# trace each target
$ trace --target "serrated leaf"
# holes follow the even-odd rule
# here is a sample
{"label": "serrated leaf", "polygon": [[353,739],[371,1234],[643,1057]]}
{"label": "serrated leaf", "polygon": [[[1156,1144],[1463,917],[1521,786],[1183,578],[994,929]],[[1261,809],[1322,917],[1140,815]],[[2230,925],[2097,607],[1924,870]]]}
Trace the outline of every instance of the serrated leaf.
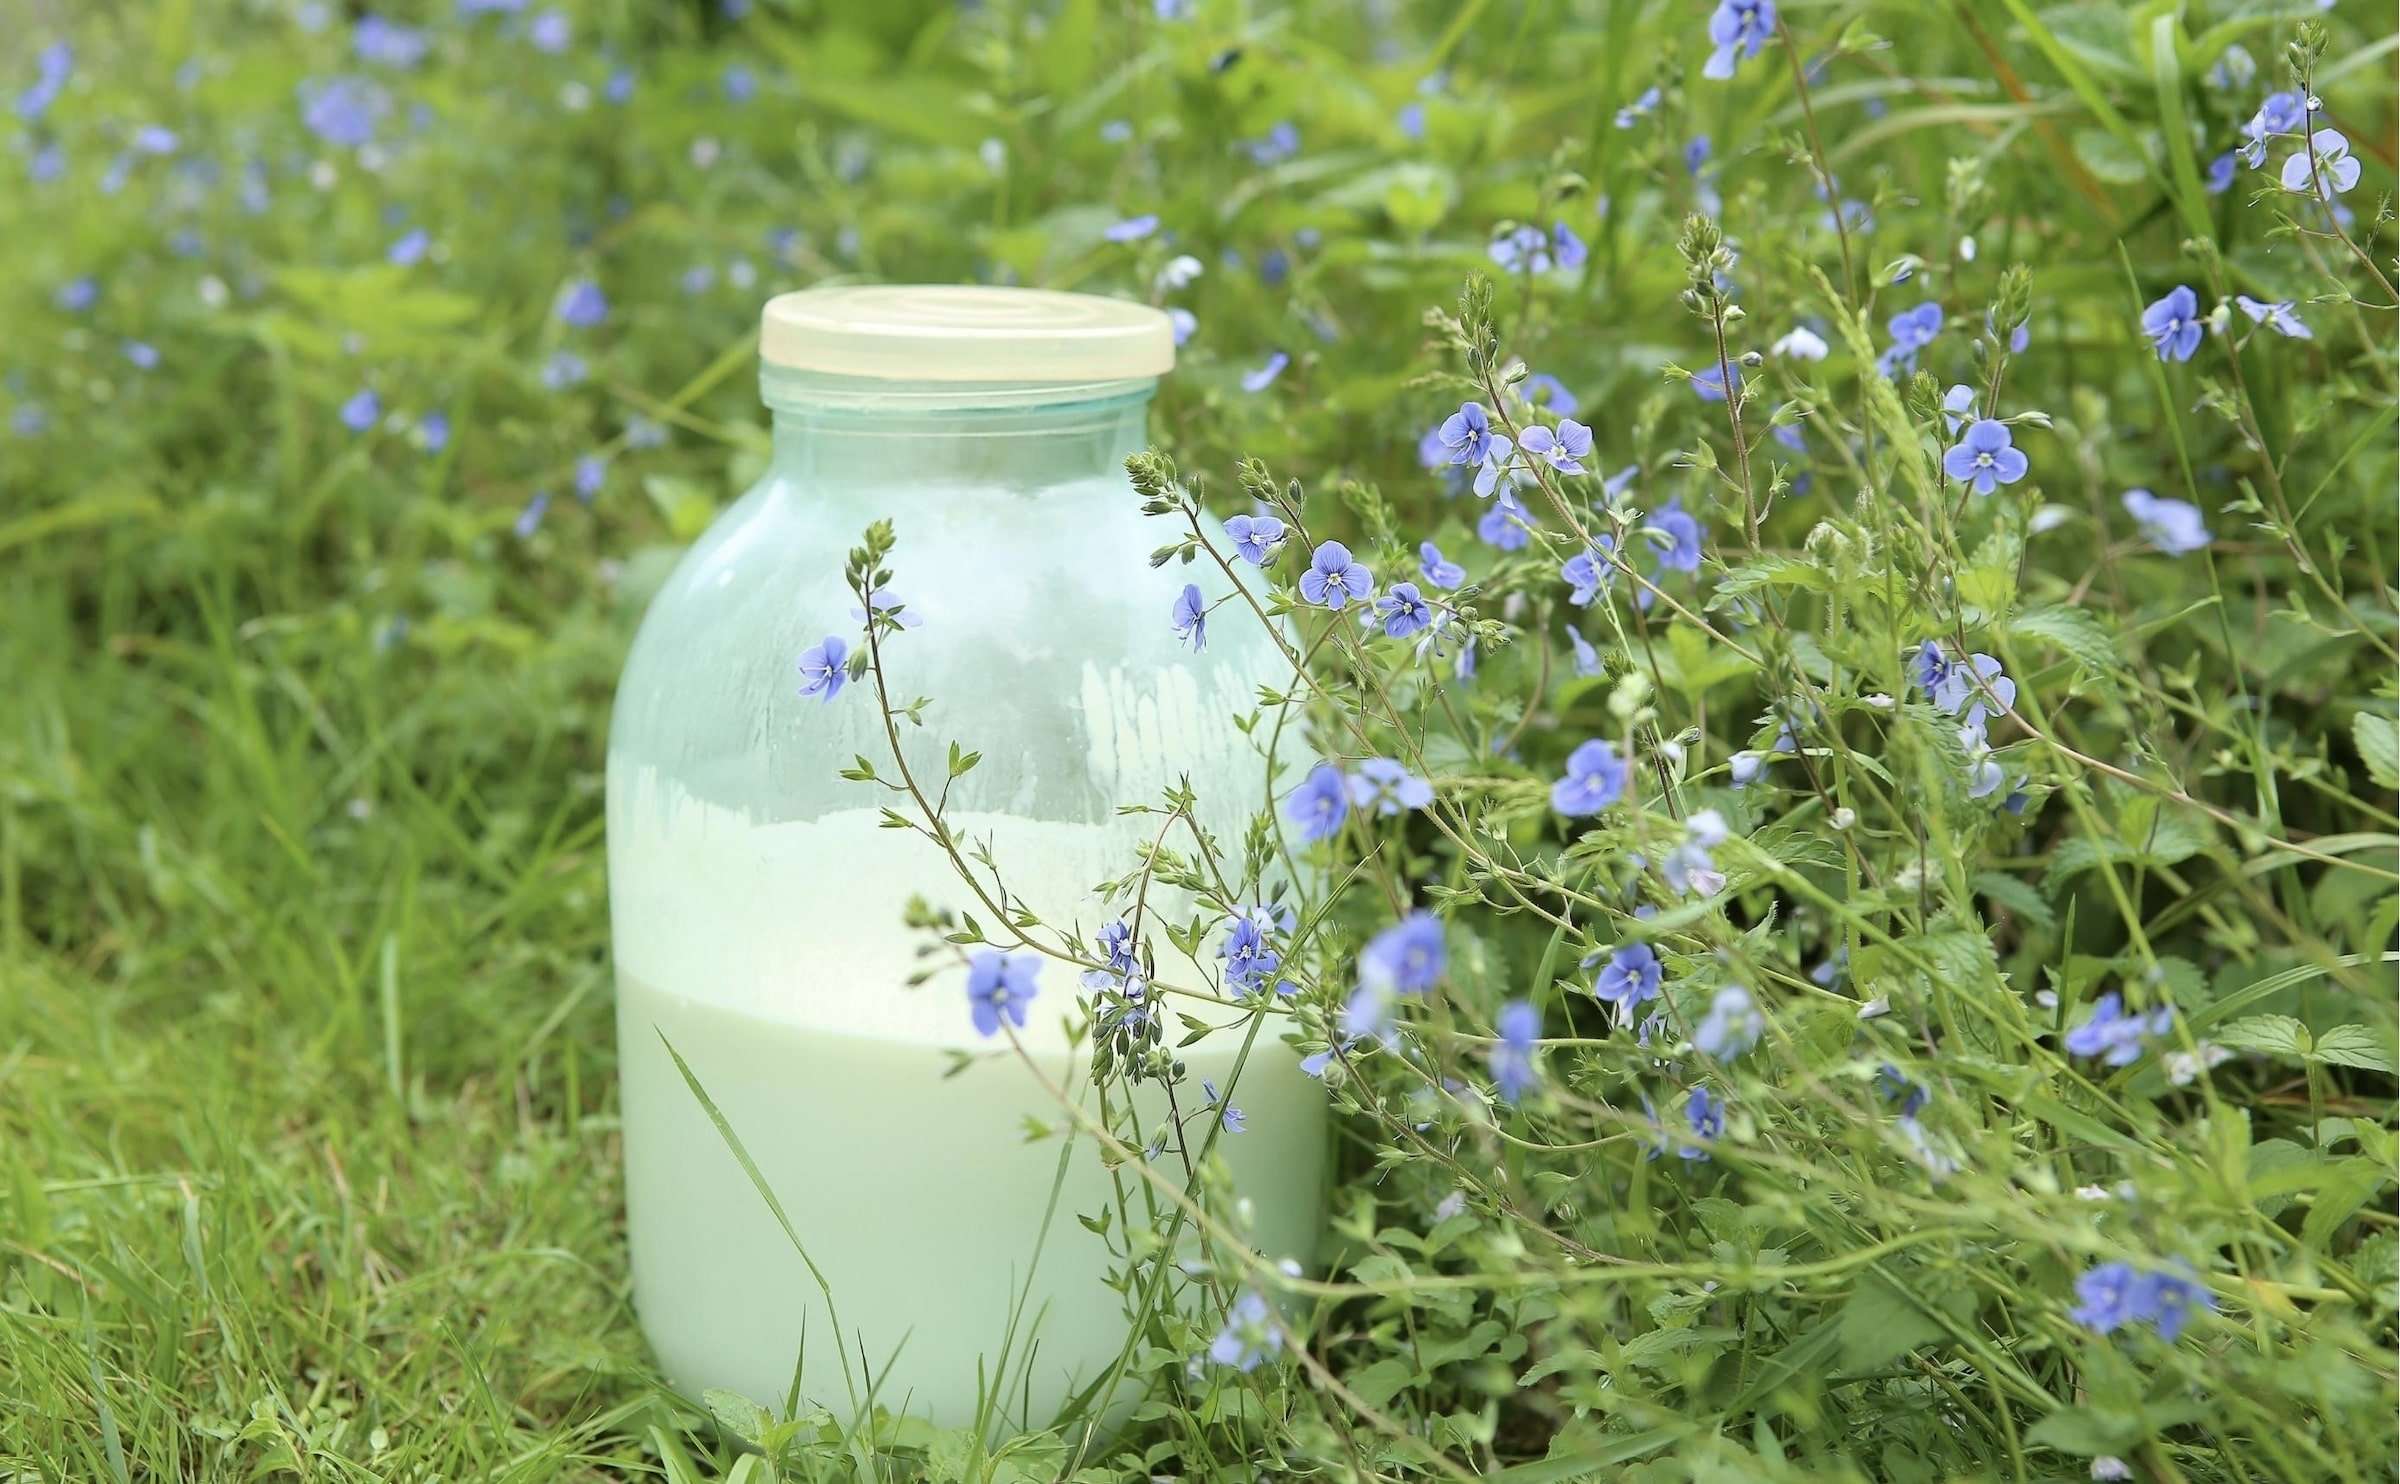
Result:
{"label": "serrated leaf", "polygon": [[2309,1058],[2318,1062],[2392,1073],[2396,1070],[2394,1055],[2388,1044],[2366,1025],[2351,1024],[2335,1027],[2316,1037]]}
{"label": "serrated leaf", "polygon": [[2034,639],[2058,648],[2090,676],[2105,676],[2123,665],[2114,638],[2099,621],[2082,609],[2061,603],[2026,610],[2012,618],[2007,626],[2012,636]]}
{"label": "serrated leaf", "polygon": [[2292,1017],[2280,1015],[2259,1015],[2232,1022],[2214,1033],[2210,1038],[2227,1047],[2295,1057],[2305,1055],[2312,1043],[2304,1023]]}
{"label": "serrated leaf", "polygon": [[2006,614],[2014,602],[2017,589],[2016,571],[2013,567],[1977,566],[1962,571],[1957,578],[1957,591],[1961,600],[1990,617]]}
{"label": "serrated leaf", "polygon": [[1719,1349],[1736,1338],[1736,1331],[1720,1327],[1666,1327],[1646,1332],[1623,1344],[1618,1350],[1617,1368],[1636,1367],[1655,1368],[1673,1356],[1689,1351]]}
{"label": "serrated leaf", "polygon": [[1552,1375],[1571,1371],[1597,1373],[1605,1368],[1604,1359],[1598,1352],[1588,1348],[1577,1347],[1562,1350],[1542,1359],[1526,1370],[1516,1381],[1519,1388],[1531,1386]]}
{"label": "serrated leaf", "polygon": [[2352,727],[2353,739],[2372,779],[2380,788],[2400,790],[2400,719],[2363,711],[2354,716]]}
{"label": "serrated leaf", "polygon": [[1971,878],[1974,889],[2011,913],[2028,921],[2045,932],[2056,926],[2055,914],[2045,899],[2031,886],[2015,877],[1996,872],[1982,872]]}
{"label": "serrated leaf", "polygon": [[1768,553],[1733,568],[1720,579],[1706,607],[1713,610],[1764,587],[1794,587],[1827,592],[1832,585],[1830,576],[1812,563],[1784,555]]}

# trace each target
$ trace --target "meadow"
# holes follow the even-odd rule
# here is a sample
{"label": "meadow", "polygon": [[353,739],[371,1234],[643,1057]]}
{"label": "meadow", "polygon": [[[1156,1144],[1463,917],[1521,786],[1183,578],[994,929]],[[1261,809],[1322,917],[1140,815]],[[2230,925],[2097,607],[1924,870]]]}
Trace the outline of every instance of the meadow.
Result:
{"label": "meadow", "polygon": [[[2392,1477],[2400,1386],[2394,971],[2400,897],[2394,16],[2367,0],[1722,0],[887,0],[178,0],[29,3],[0,50],[0,1154],[0,1477],[21,1480],[1245,1481],[2360,1481]],[[1196,594],[1160,627],[1272,622],[1296,664],[1255,718],[1306,740],[1241,837],[1125,863],[1210,905],[1170,934],[1222,975],[1194,992],[1311,1055],[1338,1130],[1326,1243],[1289,1269],[1251,1251],[1207,1159],[1216,1138],[1146,1170],[1183,1248],[1118,1232],[1139,1325],[1121,1434],[1075,1414],[990,1436],[780,1397],[681,1396],[656,1371],[628,1302],[602,803],[611,691],[642,611],[680,553],[765,466],[756,315],[770,294],[826,282],[1010,282],[1111,294],[1167,308],[1182,342],[1129,480]],[[1039,953],[1049,1012],[1082,994],[1120,1078],[1174,1031],[1142,996],[1143,948],[1020,932],[942,921],[958,955]],[[861,644],[834,705],[874,706],[884,677]],[[928,735],[988,743],[930,697]],[[862,531],[857,577],[908,558]],[[930,858],[927,895],[974,905]]]}

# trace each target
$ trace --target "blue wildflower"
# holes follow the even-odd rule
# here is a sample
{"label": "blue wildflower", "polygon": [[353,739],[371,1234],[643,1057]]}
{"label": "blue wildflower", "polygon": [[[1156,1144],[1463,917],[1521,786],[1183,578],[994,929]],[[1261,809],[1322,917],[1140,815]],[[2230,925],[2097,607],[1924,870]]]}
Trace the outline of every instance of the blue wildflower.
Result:
{"label": "blue wildflower", "polygon": [[576,462],[573,479],[575,496],[580,503],[590,504],[605,485],[609,463],[607,456],[595,453],[582,456]]}
{"label": "blue wildflower", "polygon": [[728,101],[737,105],[745,104],[755,98],[758,88],[756,76],[748,67],[738,64],[727,66],[722,75],[720,85],[723,95]]}
{"label": "blue wildflower", "polygon": [[1460,564],[1446,560],[1436,544],[1429,540],[1420,544],[1421,576],[1428,585],[1445,590],[1455,589],[1466,581],[1467,573]]}
{"label": "blue wildflower", "polygon": [[88,275],[78,277],[61,286],[53,295],[53,301],[57,308],[66,313],[80,313],[90,308],[98,299],[100,290],[96,279]]}
{"label": "blue wildflower", "polygon": [[1603,674],[1603,667],[1596,650],[1577,627],[1569,626],[1566,631],[1571,647],[1573,668],[1579,677],[1593,678]]}
{"label": "blue wildflower", "polygon": [[2238,152],[2243,161],[2254,169],[2263,164],[2269,137],[2296,134],[2306,126],[2307,112],[2303,98],[2297,91],[2279,91],[2269,94],[2242,130],[2244,141]]}
{"label": "blue wildflower", "polygon": [[1943,466],[1946,474],[1969,485],[1977,496],[1989,495],[1998,485],[2013,484],[2024,477],[2030,464],[2025,455],[2013,446],[2013,435],[2007,424],[1991,419],[1978,419],[1968,426],[1959,443],[1945,452]]}
{"label": "blue wildflower", "polygon": [[373,389],[361,389],[343,404],[339,415],[343,424],[355,432],[365,432],[374,427],[381,414],[381,402]]}
{"label": "blue wildflower", "polygon": [[1224,963],[1224,977],[1228,986],[1245,993],[1255,992],[1270,981],[1280,968],[1280,953],[1269,943],[1268,922],[1250,914],[1238,914],[1230,919],[1226,937],[1219,947],[1219,956]]}
{"label": "blue wildflower", "polygon": [[1702,1053],[1721,1060],[1729,1060],[1739,1056],[1755,1045],[1763,1033],[1764,1022],[1749,992],[1741,986],[1729,985],[1717,992],[1704,1019],[1694,1031],[1693,1044]]}
{"label": "blue wildflower", "polygon": [[1625,763],[1606,739],[1594,738],[1581,743],[1567,758],[1565,776],[1553,783],[1551,797],[1553,808],[1562,815],[1577,817],[1598,813],[1623,796],[1629,774]]}
{"label": "blue wildflower", "polygon": [[1132,243],[1148,237],[1157,231],[1161,220],[1155,213],[1134,216],[1117,221],[1104,230],[1103,237],[1111,243]]}
{"label": "blue wildflower", "polygon": [[1510,490],[1503,489],[1478,520],[1477,533],[1479,539],[1503,552],[1523,549],[1530,541],[1530,532],[1535,523],[1529,511]]}
{"label": "blue wildflower", "polygon": [[352,41],[354,54],[363,62],[400,69],[413,68],[423,59],[430,46],[424,32],[374,14],[368,14],[359,19],[353,29]]}
{"label": "blue wildflower", "polygon": [[1287,534],[1285,523],[1271,515],[1237,515],[1225,521],[1225,528],[1238,556],[1263,568],[1272,560]]}
{"label": "blue wildflower", "polygon": [[1901,1117],[1914,1117],[1930,1102],[1930,1091],[1922,1084],[1910,1077],[1893,1064],[1885,1063],[1878,1067],[1876,1086],[1879,1095],[1888,1101],[1897,1100],[1899,1104],[1898,1112]]}
{"label": "blue wildflower", "polygon": [[562,11],[548,10],[536,16],[529,25],[527,35],[530,42],[537,50],[553,55],[565,52],[571,44],[572,34],[571,21]]}
{"label": "blue wildflower", "polygon": [[1661,89],[1653,85],[1632,102],[1620,108],[1614,116],[1615,127],[1621,130],[1629,130],[1635,127],[1639,119],[1653,111],[1662,99]]}
{"label": "blue wildflower", "polygon": [[2188,285],[2180,285],[2146,307],[2141,316],[2141,328],[2153,343],[2160,360],[2189,361],[2200,342],[2204,328],[2194,291]]}
{"label": "blue wildflower", "polygon": [[1275,123],[1264,137],[1245,143],[1244,150],[1257,165],[1264,167],[1273,166],[1296,155],[1301,149],[1300,135],[1295,125],[1288,120]]}
{"label": "blue wildflower", "polygon": [[555,314],[561,322],[575,328],[593,328],[605,323],[609,313],[608,301],[599,286],[591,279],[576,279],[564,287],[556,301]]}
{"label": "blue wildflower", "polygon": [[1961,427],[1974,420],[1978,397],[1974,388],[1965,384],[1954,384],[1946,391],[1941,405],[1946,436],[1956,437]]}
{"label": "blue wildflower", "polygon": [[1595,996],[1615,1008],[1620,1023],[1629,1021],[1639,1006],[1658,997],[1663,975],[1662,966],[1650,944],[1638,942],[1619,946],[1595,980]]}
{"label": "blue wildflower", "polygon": [[1534,1055],[1541,1028],[1540,1015],[1528,1001],[1516,999],[1502,1006],[1496,1018],[1498,1037],[1489,1052],[1490,1065],[1497,1089],[1504,1100],[1514,1104],[1536,1085],[1538,1078],[1534,1063]]}
{"label": "blue wildflower", "polygon": [[1375,609],[1382,617],[1386,637],[1403,638],[1429,627],[1434,614],[1414,582],[1402,581],[1394,584],[1375,603]]}
{"label": "blue wildflower", "polygon": [[1359,762],[1345,782],[1351,806],[1386,817],[1396,815],[1403,811],[1428,807],[1433,801],[1434,791],[1430,783],[1409,773],[1400,762],[1388,758],[1372,758]]}
{"label": "blue wildflower", "polygon": [[541,379],[545,387],[553,391],[565,390],[581,383],[588,377],[588,366],[583,357],[572,351],[562,349],[553,353],[546,361],[541,372]]}
{"label": "blue wildflower", "polygon": [[1329,540],[1320,544],[1312,554],[1310,566],[1301,576],[1299,586],[1305,601],[1339,612],[1352,599],[1365,601],[1373,590],[1372,575],[1366,567],[1355,560],[1346,546],[1337,541]]}
{"label": "blue wildflower", "polygon": [[437,410],[426,414],[418,420],[415,432],[416,439],[424,451],[430,454],[438,454],[446,448],[450,435],[450,422],[446,413]]}
{"label": "blue wildflower", "polygon": [[2128,1066],[2141,1057],[2145,1041],[2172,1029],[2173,1011],[2167,1006],[2148,1013],[2126,1014],[2122,994],[2112,990],[2095,1002],[2085,1020],[2068,1030],[2063,1042],[2069,1052],[2079,1057],[2101,1057],[2108,1066]]}
{"label": "blue wildflower", "polygon": [[1520,392],[1528,405],[1543,409],[1561,418],[1568,417],[1577,411],[1579,403],[1573,393],[1555,376],[1539,372],[1528,375],[1521,385]]}
{"label": "blue wildflower", "polygon": [[548,509],[551,497],[547,491],[537,491],[530,498],[517,517],[512,529],[519,540],[529,540],[539,529]]}
{"label": "blue wildflower", "polygon": [[1713,80],[1725,80],[1734,77],[1738,63],[1755,57],[1775,28],[1778,14],[1773,0],[1721,0],[1709,18],[1708,37],[1713,49],[1703,68],[1703,76]]}
{"label": "blue wildflower", "polygon": [[408,232],[393,242],[386,251],[387,261],[396,266],[412,266],[424,259],[431,245],[429,234],[422,227]]}
{"label": "blue wildflower", "polygon": [[1500,235],[1490,245],[1489,254],[1494,263],[1507,272],[1545,273],[1553,268],[1574,269],[1586,262],[1589,249],[1564,221],[1557,221],[1548,233],[1535,226],[1522,225]]}
{"label": "blue wildflower", "polygon": [[[1711,364],[1691,376],[1690,381],[1693,392],[1704,402],[1721,402],[1725,400],[1728,380],[1725,365]],[[1736,367],[1731,370],[1731,385],[1737,393],[1742,387],[1740,368]]]}
{"label": "blue wildflower", "polygon": [[1285,352],[1279,350],[1272,353],[1262,365],[1241,377],[1240,385],[1245,392],[1255,393],[1265,390],[1279,377],[1289,364],[1290,356]]}
{"label": "blue wildflower", "polygon": [[1172,629],[1178,638],[1189,643],[1196,653],[1205,649],[1205,627],[1207,607],[1196,584],[1187,583],[1172,605],[1171,614]]}
{"label": "blue wildflower", "polygon": [[1374,1041],[1389,1047],[1397,1045],[1395,991],[1389,983],[1376,979],[1362,977],[1362,981],[1347,999],[1338,1017],[1338,1028],[1343,1038],[1343,1051],[1361,1041]]}
{"label": "blue wildflower", "polygon": [[1717,868],[1710,852],[1730,836],[1721,815],[1713,808],[1693,812],[1686,822],[1686,838],[1661,861],[1661,870],[1670,888],[1679,894],[1694,893],[1703,897],[1711,896],[1724,887],[1726,878]]}
{"label": "blue wildflower", "polygon": [[1342,768],[1327,761],[1318,765],[1286,800],[1285,814],[1299,828],[1303,841],[1313,843],[1327,839],[1337,832],[1347,815],[1349,804],[1346,780]]}
{"label": "blue wildflower", "polygon": [[1695,572],[1701,563],[1704,531],[1697,519],[1681,508],[1680,497],[1675,497],[1653,515],[1643,529],[1661,534],[1666,539],[1659,551],[1659,560],[1663,568],[1685,573]]}
{"label": "blue wildflower", "polygon": [[2186,502],[2156,497],[2149,490],[2136,488],[2125,492],[2121,498],[2123,506],[2136,521],[2145,540],[2156,550],[2167,555],[2177,556],[2204,549],[2212,540],[2200,509]]}
{"label": "blue wildflower", "polygon": [[326,79],[304,81],[299,89],[303,120],[307,128],[329,146],[355,149],[372,141],[379,122],[388,107],[388,99],[380,87],[362,78],[338,76]]}
{"label": "blue wildflower", "polygon": [[1595,544],[1567,559],[1561,566],[1561,576],[1570,586],[1569,603],[1574,606],[1588,606],[1610,584],[1615,567],[1604,554],[1614,552],[1616,542],[1612,536],[1604,534],[1595,538]]}
{"label": "blue wildflower", "polygon": [[2209,194],[2221,194],[2230,189],[2237,172],[2237,152],[2228,149],[2212,158],[2207,167],[2204,185]]}
{"label": "blue wildflower", "polygon": [[1931,698],[1939,691],[1950,670],[1950,664],[1938,643],[1930,639],[1922,642],[1909,664],[1912,681]]}
{"label": "blue wildflower", "polygon": [[1496,457],[1505,458],[1510,446],[1509,438],[1494,429],[1486,411],[1478,402],[1467,401],[1443,423],[1437,432],[1442,447],[1448,451],[1448,463],[1462,465],[1487,465]]}
{"label": "blue wildflower", "polygon": [[2090,1269],[2076,1281],[2077,1306],[2071,1310],[2069,1318],[2103,1336],[2137,1323],[2150,1323],[2162,1340],[2173,1343],[2194,1310],[2214,1310],[2214,1298],[2184,1267],[2181,1271],[2143,1270],[2123,1262],[2109,1262]]}
{"label": "blue wildflower", "polygon": [[1036,978],[1041,962],[1036,954],[983,949],[970,956],[966,992],[970,1003],[972,1025],[985,1038],[997,1034],[1004,1018],[1021,1030],[1027,1023],[1029,1002],[1039,993]]}
{"label": "blue wildflower", "polygon": [[802,652],[797,661],[797,669],[805,681],[799,693],[802,697],[817,696],[824,703],[828,703],[838,695],[847,679],[844,663],[847,653],[847,643],[838,636],[826,636],[821,642]]}
{"label": "blue wildflower", "polygon": [[[1696,1085],[1688,1091],[1686,1106],[1686,1121],[1693,1138],[1712,1143],[1722,1137],[1724,1129],[1724,1104],[1710,1095],[1705,1086]],[[1678,1157],[1688,1161],[1706,1161],[1710,1156],[1705,1144],[1681,1144],[1676,1151]]]}
{"label": "blue wildflower", "polygon": [[16,112],[21,119],[29,123],[37,121],[46,113],[60,95],[73,72],[73,50],[68,42],[58,41],[45,46],[37,56],[37,78],[16,100]]}
{"label": "blue wildflower", "polygon": [[1895,377],[1900,371],[1915,369],[1919,352],[1936,337],[1945,320],[1939,303],[1928,301],[1890,318],[1887,326],[1893,343],[1879,358],[1878,367],[1887,378]]}
{"label": "blue wildflower", "polygon": [[1362,951],[1360,961],[1361,982],[1384,984],[1398,993],[1423,994],[1437,983],[1446,968],[1446,946],[1441,922],[1430,912],[1418,909],[1376,935]]}
{"label": "blue wildflower", "polygon": [[[1279,1352],[1283,1343],[1283,1332],[1268,1301],[1253,1289],[1243,1293],[1230,1308],[1223,1327],[1210,1343],[1208,1354],[1210,1361],[1248,1373]],[[1162,20],[1165,16],[1167,0],[1160,0]]]}
{"label": "blue wildflower", "polygon": [[1987,718],[2013,708],[2017,692],[2013,680],[2006,676],[1998,659],[1978,651],[1963,662],[1946,664],[1932,689],[1931,697],[1935,705],[1953,716],[1964,710],[1963,726],[1979,739],[1984,735]]}
{"label": "blue wildflower", "polygon": [[1539,424],[1526,428],[1522,433],[1521,446],[1527,454],[1544,460],[1561,473],[1578,474],[1586,471],[1581,459],[1592,452],[1593,438],[1590,428],[1570,418],[1561,418],[1555,431]]}
{"label": "blue wildflower", "polygon": [[1129,923],[1120,918],[1105,924],[1094,941],[1094,951],[1114,974],[1123,975],[1135,973],[1140,967],[1133,931]]}
{"label": "blue wildflower", "polygon": [[2307,147],[2287,157],[2280,174],[2280,183],[2287,192],[2318,195],[2346,193],[2355,187],[2361,174],[2361,164],[2349,154],[2349,142],[2338,130],[2320,129],[2310,136]]}
{"label": "blue wildflower", "polygon": [[2237,294],[2234,301],[2244,314],[2255,322],[2264,324],[2281,335],[2292,338],[2310,339],[2314,336],[2307,326],[2297,318],[2293,301],[2263,302],[2244,295]]}

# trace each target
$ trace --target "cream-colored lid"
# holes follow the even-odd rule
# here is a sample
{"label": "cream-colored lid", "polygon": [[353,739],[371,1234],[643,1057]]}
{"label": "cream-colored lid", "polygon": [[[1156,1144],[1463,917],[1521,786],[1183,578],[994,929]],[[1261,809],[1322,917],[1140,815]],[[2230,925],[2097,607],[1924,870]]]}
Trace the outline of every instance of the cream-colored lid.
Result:
{"label": "cream-colored lid", "polygon": [[762,310],[760,357],[771,366],[835,375],[956,382],[1091,383],[1161,376],[1174,365],[1173,332],[1168,316],[1157,309],[1108,297],[1036,289],[962,285],[859,285],[818,288],[776,296]]}

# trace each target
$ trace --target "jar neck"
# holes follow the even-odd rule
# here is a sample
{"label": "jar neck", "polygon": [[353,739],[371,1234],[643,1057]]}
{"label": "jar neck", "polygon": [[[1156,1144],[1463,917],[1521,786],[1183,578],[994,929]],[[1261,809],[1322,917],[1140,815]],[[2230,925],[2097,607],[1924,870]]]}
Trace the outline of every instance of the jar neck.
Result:
{"label": "jar neck", "polygon": [[762,372],[762,393],[772,415],[774,474],[804,486],[856,483],[886,491],[913,486],[933,488],[963,484],[1032,489],[1100,479],[1120,481],[1124,460],[1144,447],[1147,405],[1156,383],[1147,379],[1070,386],[1017,383],[896,382],[810,376],[769,367]]}

